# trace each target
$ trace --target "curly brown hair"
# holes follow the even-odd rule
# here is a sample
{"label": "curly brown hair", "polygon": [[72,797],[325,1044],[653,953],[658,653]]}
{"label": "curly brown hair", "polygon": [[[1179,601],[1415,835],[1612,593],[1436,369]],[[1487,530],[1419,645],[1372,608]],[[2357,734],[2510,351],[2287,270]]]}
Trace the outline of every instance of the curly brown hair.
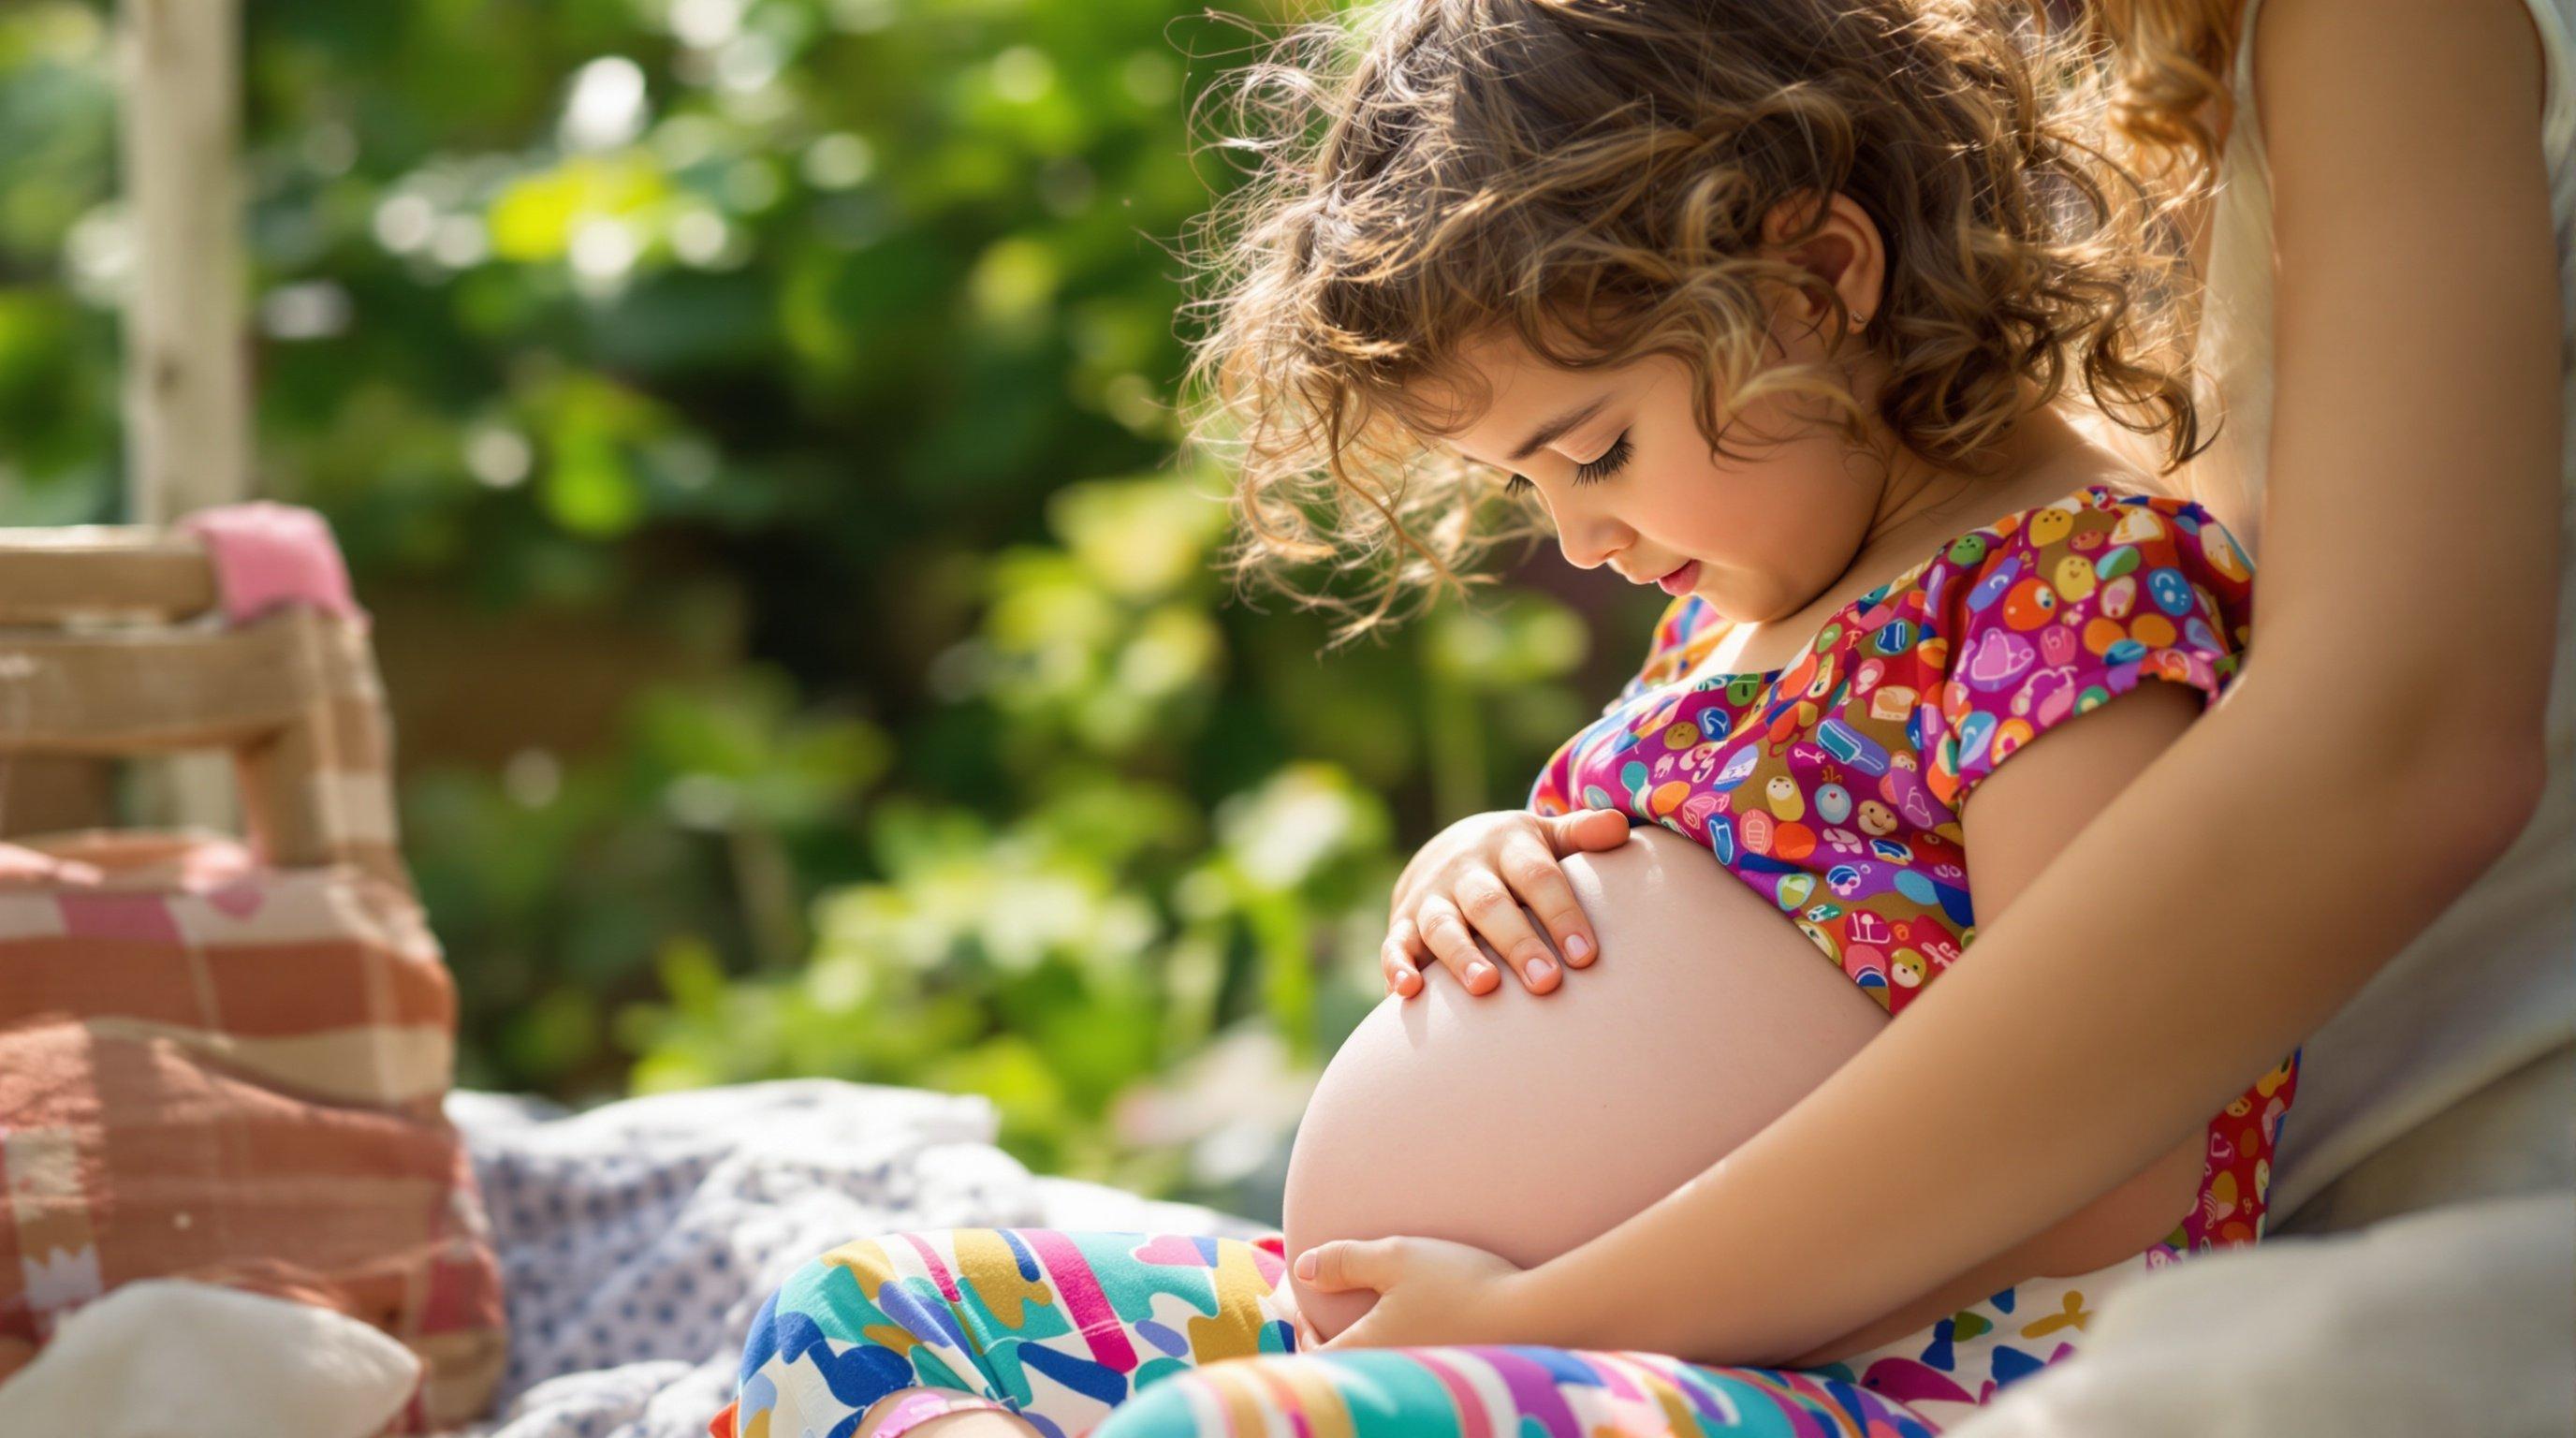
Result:
{"label": "curly brown hair", "polygon": [[[1227,146],[1259,157],[1256,173],[1203,217],[1193,261],[1211,320],[1183,375],[1184,453],[1230,471],[1237,534],[1225,557],[1239,584],[1261,576],[1305,605],[1349,614],[1334,646],[1384,623],[1407,590],[1493,582],[1459,569],[1492,542],[1543,533],[1534,503],[1505,496],[1498,473],[1428,441],[1477,411],[1428,408],[1427,389],[1468,399],[1482,388],[1457,360],[1463,343],[1509,333],[1546,361],[1581,370],[1670,355],[1698,375],[1694,418],[1717,453],[1727,416],[1767,392],[1806,392],[1833,402],[1855,443],[1869,430],[1837,367],[1764,364],[1774,301],[1795,289],[1826,307],[1821,333],[1845,333],[1849,321],[1830,283],[1761,251],[1764,221],[1782,201],[1848,193],[1879,227],[1889,254],[1884,300],[1857,336],[1889,369],[1874,414],[1896,441],[1935,461],[1964,462],[2078,374],[2097,407],[2180,462],[2200,446],[2188,387],[2165,362],[2164,256],[2144,189],[2090,140],[2100,129],[2058,102],[2058,77],[2097,72],[2029,7],[1989,0],[1384,0],[1292,31],[1236,77]],[[1291,587],[1286,570],[1319,561],[1354,570],[1384,559],[1372,608]]]}
{"label": "curly brown hair", "polygon": [[[2243,0],[2093,0],[2091,18],[2101,31],[2110,60],[2108,114],[2111,126],[2157,174],[2180,168],[2196,186],[2210,179],[2219,161],[2220,135],[2232,117],[2233,95],[2229,78],[2234,64]],[[2216,116],[2214,126],[2203,112]]]}

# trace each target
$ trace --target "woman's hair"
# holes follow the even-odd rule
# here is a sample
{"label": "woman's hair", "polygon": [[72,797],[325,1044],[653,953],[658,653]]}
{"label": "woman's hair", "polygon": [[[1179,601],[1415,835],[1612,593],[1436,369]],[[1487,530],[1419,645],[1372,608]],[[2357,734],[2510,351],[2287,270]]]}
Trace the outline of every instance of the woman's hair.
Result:
{"label": "woman's hair", "polygon": [[[2219,156],[2219,138],[2234,108],[2230,79],[2244,0],[2093,0],[2092,9],[2110,59],[2108,118],[2113,131],[2136,148],[2142,167],[2162,175],[2180,166],[2197,184],[2213,176]],[[2201,117],[2205,107],[2214,110],[2217,126]]]}
{"label": "woman's hair", "polygon": [[[1459,362],[1462,343],[1508,335],[1551,363],[1583,370],[1669,355],[1695,374],[1694,419],[1716,453],[1730,415],[1766,392],[1811,394],[1834,406],[1855,443],[1869,431],[1836,366],[1765,364],[1774,302],[1792,288],[1823,305],[1822,334],[1845,334],[1849,320],[1830,282],[1757,251],[1775,205],[1847,193],[1879,228],[1888,254],[1883,297],[1858,338],[1889,367],[1875,415],[1900,443],[1935,461],[1968,462],[2030,407],[2025,381],[2049,401],[2077,374],[2100,410],[2181,460],[2199,448],[2198,423],[2185,382],[2166,364],[2165,245],[2151,244],[2152,208],[2137,181],[2088,141],[2100,124],[2059,102],[2098,68],[2048,35],[2031,8],[1992,0],[1385,0],[1297,28],[1237,76],[1236,130],[1221,143],[1262,163],[1204,218],[1194,263],[1211,319],[1183,377],[1184,447],[1233,471],[1237,534],[1225,557],[1239,582],[1319,560],[1347,569],[1386,559],[1369,611],[1321,593],[1294,597],[1353,616],[1333,644],[1374,629],[1408,588],[1492,582],[1457,569],[1493,541],[1538,533],[1536,506],[1504,497],[1496,472],[1427,440],[1473,421],[1490,397]],[[1789,246],[1812,234],[1825,209],[1802,203]]]}

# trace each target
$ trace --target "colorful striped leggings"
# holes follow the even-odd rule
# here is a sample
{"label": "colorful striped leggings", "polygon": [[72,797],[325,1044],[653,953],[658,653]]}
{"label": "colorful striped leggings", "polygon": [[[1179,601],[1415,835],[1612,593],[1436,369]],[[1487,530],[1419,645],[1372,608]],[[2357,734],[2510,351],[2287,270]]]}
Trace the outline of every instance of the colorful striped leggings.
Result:
{"label": "colorful striped leggings", "polygon": [[[1964,1413],[2005,1382],[2072,1352],[2085,1298],[2066,1281],[2043,1280],[2003,1293],[1908,1342],[1934,1364],[1884,1350],[1814,1370],[1707,1367],[1648,1352],[1571,1350],[1521,1345],[1358,1349],[1298,1355],[1280,1235],[1248,1240],[1125,1231],[979,1228],[896,1233],[853,1241],[804,1265],[760,1308],[747,1339],[736,1401],[710,1425],[718,1438],[850,1438],[879,1399],[906,1388],[930,1388],[877,1414],[880,1438],[946,1412],[980,1408],[1011,1411],[1047,1438],[1252,1438],[1519,1438],[1535,1429],[1554,1438],[1719,1433],[1808,1438],[1924,1438],[1938,1431],[1933,1412]],[[1995,1325],[2037,1355],[1975,1339]]]}

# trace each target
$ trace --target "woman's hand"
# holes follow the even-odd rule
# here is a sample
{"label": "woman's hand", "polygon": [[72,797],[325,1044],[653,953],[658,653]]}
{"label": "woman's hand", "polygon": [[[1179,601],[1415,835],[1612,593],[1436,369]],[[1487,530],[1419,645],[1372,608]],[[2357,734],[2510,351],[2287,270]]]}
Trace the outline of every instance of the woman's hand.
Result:
{"label": "woman's hand", "polygon": [[1448,967],[1471,995],[1489,993],[1502,982],[1475,942],[1479,935],[1516,970],[1531,993],[1552,991],[1561,977],[1548,947],[1521,912],[1524,905],[1540,917],[1566,963],[1583,968],[1597,956],[1597,938],[1556,861],[1567,854],[1612,849],[1628,840],[1627,816],[1613,810],[1587,809],[1553,817],[1517,810],[1473,814],[1444,829],[1419,850],[1395,885],[1382,964],[1389,991],[1409,998],[1422,990],[1422,970],[1431,958]]}
{"label": "woman's hand", "polygon": [[1381,1294],[1374,1306],[1330,1341],[1320,1341],[1302,1313],[1298,1317],[1300,1352],[1442,1344],[1493,1344],[1528,1341],[1516,1321],[1523,1269],[1500,1256],[1468,1245],[1419,1237],[1391,1237],[1369,1240],[1335,1240],[1306,1251],[1296,1259],[1296,1276],[1322,1292],[1367,1287]]}

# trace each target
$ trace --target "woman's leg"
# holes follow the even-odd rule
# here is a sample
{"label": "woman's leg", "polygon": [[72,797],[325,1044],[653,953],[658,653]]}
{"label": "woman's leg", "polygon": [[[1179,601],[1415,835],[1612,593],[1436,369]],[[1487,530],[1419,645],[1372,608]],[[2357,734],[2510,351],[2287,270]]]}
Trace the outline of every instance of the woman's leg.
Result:
{"label": "woman's leg", "polygon": [[1751,1438],[1930,1438],[1938,1428],[1891,1399],[1839,1378],[1791,1370],[1702,1367],[1661,1355],[1519,1346],[1437,1346],[1346,1350],[1225,1362],[1181,1374],[1122,1406],[1095,1431],[1094,1438],[1516,1438],[1533,1433],[1569,1438],[1747,1435]]}
{"label": "woman's leg", "polygon": [[1145,1387],[1204,1363],[1292,1351],[1294,1339],[1278,1236],[1256,1242],[1143,1232],[1031,1229],[934,1229],[881,1235],[844,1245],[802,1266],[763,1304],[745,1345],[733,1432],[775,1438],[857,1438],[863,1431],[931,1421],[969,1438],[973,1425],[940,1417],[949,1410],[1008,1411],[1044,1438],[1076,1438]]}

